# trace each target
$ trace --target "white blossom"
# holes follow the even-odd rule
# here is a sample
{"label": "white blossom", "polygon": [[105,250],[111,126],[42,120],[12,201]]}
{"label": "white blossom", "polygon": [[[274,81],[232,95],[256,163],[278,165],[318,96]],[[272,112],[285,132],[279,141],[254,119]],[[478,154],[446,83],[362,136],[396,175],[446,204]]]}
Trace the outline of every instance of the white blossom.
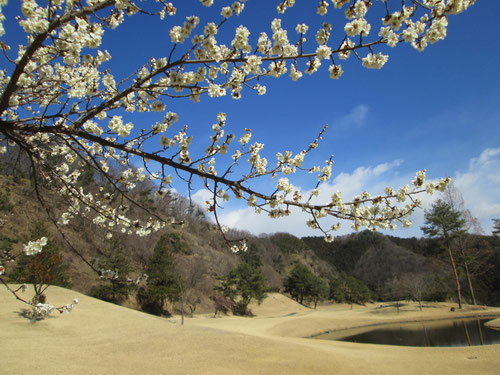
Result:
{"label": "white blossom", "polygon": [[24,245],[24,251],[26,255],[35,255],[39,253],[43,250],[43,247],[47,245],[47,241],[48,241],[46,237],[42,237],[38,240],[34,241],[29,241],[28,244]]}
{"label": "white blossom", "polygon": [[329,67],[330,77],[330,78],[335,79],[337,79],[341,77],[343,73],[343,70],[341,65],[340,64],[338,65],[332,65]]}
{"label": "white blossom", "polygon": [[369,53],[366,57],[362,58],[362,63],[364,67],[371,69],[381,69],[388,59],[388,56],[383,54],[379,52],[378,54]]}

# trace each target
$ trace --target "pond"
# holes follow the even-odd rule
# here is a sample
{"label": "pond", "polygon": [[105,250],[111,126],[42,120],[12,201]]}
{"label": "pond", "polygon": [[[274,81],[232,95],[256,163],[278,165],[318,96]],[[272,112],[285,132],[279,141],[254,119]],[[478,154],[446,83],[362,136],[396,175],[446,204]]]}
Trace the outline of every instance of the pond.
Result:
{"label": "pond", "polygon": [[367,343],[389,345],[416,346],[439,346],[443,347],[456,346],[485,345],[500,344],[500,330],[492,329],[484,325],[484,323],[495,318],[477,318],[473,319],[447,320],[406,323],[388,324],[376,327],[369,327],[325,333],[314,337],[316,339],[320,339],[346,341],[360,343]]}

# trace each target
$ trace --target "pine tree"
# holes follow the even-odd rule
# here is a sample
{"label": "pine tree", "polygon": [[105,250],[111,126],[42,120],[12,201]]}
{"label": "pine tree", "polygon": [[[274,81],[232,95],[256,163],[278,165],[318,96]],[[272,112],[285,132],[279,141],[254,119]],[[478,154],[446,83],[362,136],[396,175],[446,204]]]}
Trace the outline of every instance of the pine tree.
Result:
{"label": "pine tree", "polygon": [[251,247],[247,252],[240,252],[240,263],[231,271],[222,277],[218,278],[221,284],[213,289],[221,292],[225,297],[231,301],[232,305],[233,314],[238,315],[249,315],[248,306],[253,299],[260,303],[267,297],[264,277],[261,271],[261,261],[255,248]]}
{"label": "pine tree", "polygon": [[100,284],[91,289],[91,294],[93,297],[117,304],[121,303],[127,299],[130,294],[136,289],[136,285],[130,280],[129,276],[133,269],[130,258],[123,247],[122,247],[117,239],[112,239],[108,247],[104,252],[103,257],[100,264],[101,270]]}
{"label": "pine tree", "polygon": [[293,298],[298,302],[302,304],[306,301],[310,301],[314,302],[314,308],[316,308],[317,303],[322,300],[328,298],[328,286],[323,279],[313,274],[308,267],[300,263],[298,263],[290,272],[284,282],[285,292],[290,293],[291,297]]}
{"label": "pine tree", "polygon": [[163,234],[155,246],[153,254],[149,260],[146,270],[147,278],[146,287],[140,288],[137,298],[143,310],[156,315],[169,315],[165,308],[166,301],[174,302],[179,300],[181,293],[180,278],[175,268],[175,259],[172,253],[170,237]]}
{"label": "pine tree", "polygon": [[317,306],[317,303],[326,299],[329,297],[329,287],[325,280],[318,276],[314,275],[311,280],[312,281],[309,295],[306,299],[314,303],[314,310]]}
{"label": "pine tree", "polygon": [[452,241],[459,236],[465,234],[466,230],[466,223],[460,211],[456,210],[449,204],[440,199],[432,205],[431,210],[425,212],[425,221],[426,225],[422,226],[421,229],[427,237],[438,238],[441,240],[442,246],[448,250],[451,265],[454,273],[457,292],[457,296],[459,309],[462,309],[462,301],[461,288],[457,269],[452,250]]}
{"label": "pine tree", "polygon": [[363,304],[373,298],[373,292],[360,280],[342,271],[338,276],[330,281],[330,299],[334,300],[341,303],[359,304]]}
{"label": "pine tree", "polygon": [[492,233],[495,237],[499,237],[500,235],[500,219],[496,218],[494,219],[492,219],[494,223]]}
{"label": "pine tree", "polygon": [[290,294],[297,302],[303,304],[304,298],[309,295],[310,291],[310,280],[313,275],[309,268],[301,263],[298,263],[290,272],[290,273],[285,280],[284,283],[285,292]]}

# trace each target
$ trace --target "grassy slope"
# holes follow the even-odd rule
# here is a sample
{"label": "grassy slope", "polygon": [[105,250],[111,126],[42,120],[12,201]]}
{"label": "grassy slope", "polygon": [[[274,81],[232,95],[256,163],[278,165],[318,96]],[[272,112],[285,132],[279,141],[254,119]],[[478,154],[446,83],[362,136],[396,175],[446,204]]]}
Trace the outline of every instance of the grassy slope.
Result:
{"label": "grassy slope", "polygon": [[[308,310],[281,296],[274,295],[259,307],[255,307],[256,318],[213,318],[204,316],[188,319],[185,326],[180,326],[177,319],[163,319],[93,299],[72,291],[52,286],[48,292],[49,301],[55,304],[69,303],[75,296],[81,299],[77,309],[69,315],[55,315],[34,325],[17,314],[25,307],[13,298],[4,288],[0,288],[0,331],[2,335],[0,346],[2,374],[60,373],[77,374],[255,374],[426,374],[494,374],[500,366],[500,346],[464,348],[415,348],[366,345],[288,337],[287,332],[293,334],[333,318],[345,326],[352,325],[361,318],[372,319],[371,308],[360,308],[352,311],[346,306],[324,307],[318,311]],[[446,305],[442,310],[430,309],[428,314],[442,313],[449,309]]]}

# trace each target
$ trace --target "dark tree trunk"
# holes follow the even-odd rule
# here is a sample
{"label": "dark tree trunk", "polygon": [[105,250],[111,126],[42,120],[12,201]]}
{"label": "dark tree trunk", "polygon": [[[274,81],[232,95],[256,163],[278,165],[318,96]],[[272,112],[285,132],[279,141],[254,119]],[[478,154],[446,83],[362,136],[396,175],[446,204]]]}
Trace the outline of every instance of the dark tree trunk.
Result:
{"label": "dark tree trunk", "polygon": [[461,288],[458,276],[458,274],[455,262],[453,256],[451,248],[451,246],[448,246],[448,248],[450,259],[454,273],[456,285],[457,287],[457,291],[458,305],[459,309],[462,309],[462,303]]}
{"label": "dark tree trunk", "polygon": [[473,288],[470,274],[468,265],[465,261],[464,266],[468,283],[468,285],[472,301],[473,305],[477,305],[477,303],[475,297],[474,290]]}

